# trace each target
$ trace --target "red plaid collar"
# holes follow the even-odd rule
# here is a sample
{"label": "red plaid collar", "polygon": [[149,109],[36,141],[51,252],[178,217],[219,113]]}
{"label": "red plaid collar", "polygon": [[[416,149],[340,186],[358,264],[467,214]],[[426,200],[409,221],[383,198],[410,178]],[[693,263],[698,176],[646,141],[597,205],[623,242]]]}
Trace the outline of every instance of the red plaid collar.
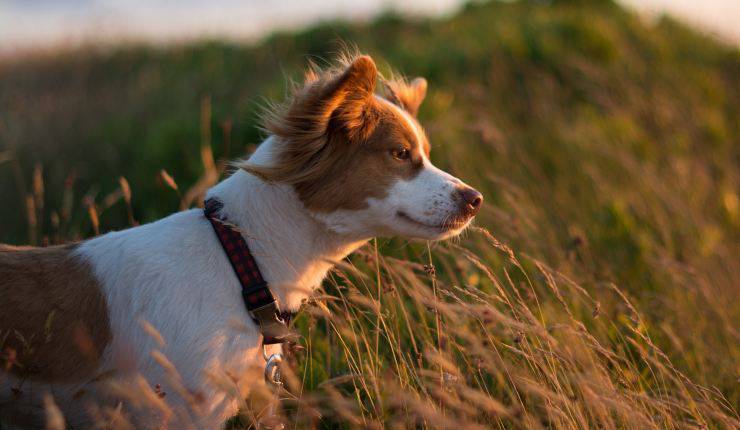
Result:
{"label": "red plaid collar", "polygon": [[205,201],[204,214],[211,224],[223,248],[242,287],[242,296],[249,315],[260,328],[264,344],[284,343],[295,336],[288,326],[293,315],[288,312],[280,312],[276,300],[262,276],[255,260],[250,252],[245,239],[236,226],[229,223],[220,213],[224,203],[215,198],[210,198]]}

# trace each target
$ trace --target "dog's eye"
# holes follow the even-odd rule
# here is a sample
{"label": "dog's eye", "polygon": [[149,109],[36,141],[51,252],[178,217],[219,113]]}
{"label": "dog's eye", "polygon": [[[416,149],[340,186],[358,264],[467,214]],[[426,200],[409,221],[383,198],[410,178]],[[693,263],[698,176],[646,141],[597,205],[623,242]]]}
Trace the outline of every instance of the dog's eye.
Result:
{"label": "dog's eye", "polygon": [[391,154],[395,159],[403,161],[408,160],[410,157],[410,152],[408,149],[404,148],[399,148],[391,150]]}

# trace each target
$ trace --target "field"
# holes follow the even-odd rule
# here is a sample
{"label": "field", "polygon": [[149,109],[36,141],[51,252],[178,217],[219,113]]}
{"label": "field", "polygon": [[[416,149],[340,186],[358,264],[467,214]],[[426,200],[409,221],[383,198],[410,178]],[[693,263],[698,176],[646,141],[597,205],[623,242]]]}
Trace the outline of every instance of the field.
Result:
{"label": "field", "polygon": [[[282,100],[289,79],[299,79],[308,59],[321,63],[348,42],[374,57],[385,71],[427,77],[431,89],[419,115],[432,143],[432,160],[485,193],[486,202],[475,224],[461,239],[443,243],[409,243],[396,239],[375,239],[336,269],[295,321],[303,339],[292,355],[282,414],[292,428],[656,428],[740,428],[740,51],[665,17],[649,22],[606,0],[469,4],[455,16],[436,20],[415,20],[387,14],[368,24],[327,23],[296,34],[277,34],[253,46],[214,41],[168,48],[137,46],[81,49],[3,60],[0,71],[0,243],[47,244],[75,240],[157,219],[176,210],[197,205],[204,189],[228,172],[226,161],[249,153],[261,139],[256,117],[266,100]],[[245,406],[243,415],[228,424],[243,429],[260,413]]]}

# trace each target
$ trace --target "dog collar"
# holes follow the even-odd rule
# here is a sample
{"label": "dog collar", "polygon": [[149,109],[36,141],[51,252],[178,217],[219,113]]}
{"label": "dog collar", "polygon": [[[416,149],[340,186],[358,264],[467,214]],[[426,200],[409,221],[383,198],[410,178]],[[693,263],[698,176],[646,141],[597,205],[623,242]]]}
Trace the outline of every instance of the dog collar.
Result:
{"label": "dog collar", "polygon": [[277,302],[267,283],[263,278],[254,258],[251,253],[244,238],[237,228],[218,213],[223,207],[223,202],[215,198],[210,198],[205,201],[204,212],[205,217],[209,220],[222,246],[241,285],[242,296],[248,313],[253,320],[258,325],[263,336],[263,344],[267,345],[271,344],[284,343],[296,337],[288,326],[293,314],[289,312],[280,312]]}

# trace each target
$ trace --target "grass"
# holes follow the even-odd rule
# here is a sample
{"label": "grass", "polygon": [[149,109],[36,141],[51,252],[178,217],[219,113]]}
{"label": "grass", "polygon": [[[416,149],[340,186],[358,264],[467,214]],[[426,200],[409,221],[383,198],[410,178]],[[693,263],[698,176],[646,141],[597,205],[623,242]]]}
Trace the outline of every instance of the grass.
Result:
{"label": "grass", "polygon": [[[609,2],[557,2],[546,4],[524,2],[469,5],[455,17],[434,21],[406,21],[390,14],[366,25],[330,23],[296,34],[282,34],[250,47],[213,42],[162,50],[145,47],[125,47],[108,52],[82,50],[0,64],[0,193],[9,203],[0,208],[0,241],[43,244],[72,240],[150,220],[195,203],[202,190],[224,173],[222,160],[247,153],[260,138],[254,127],[257,97],[282,98],[286,76],[298,77],[306,57],[328,57],[338,37],[410,74],[428,77],[431,90],[420,114],[432,141],[434,161],[484,191],[487,201],[475,227],[459,241],[427,244],[380,239],[360,250],[332,273],[321,292],[296,320],[303,349],[292,354],[282,414],[292,427],[565,428],[737,428],[740,424],[740,335],[736,327],[740,317],[740,205],[737,191],[740,187],[740,55],[736,47],[726,46],[665,17],[651,24]],[[241,428],[260,413],[245,406],[245,414],[230,424]]]}

